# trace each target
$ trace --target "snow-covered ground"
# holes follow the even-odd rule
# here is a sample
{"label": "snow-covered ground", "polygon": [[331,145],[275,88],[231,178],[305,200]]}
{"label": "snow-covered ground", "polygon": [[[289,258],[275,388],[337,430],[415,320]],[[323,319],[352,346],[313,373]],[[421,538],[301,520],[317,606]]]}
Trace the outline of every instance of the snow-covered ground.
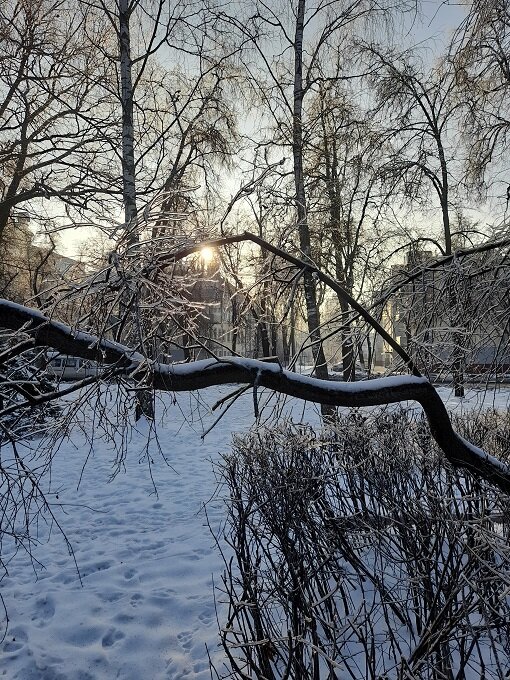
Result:
{"label": "snow-covered ground", "polygon": [[[81,576],[81,581],[63,540],[53,527],[50,537],[44,523],[39,526],[39,543],[32,548],[35,561],[18,552],[8,564],[9,573],[0,583],[0,587],[10,619],[7,636],[0,647],[0,675],[11,680],[149,680],[190,678],[200,680],[210,677],[206,648],[220,667],[222,656],[218,643],[213,584],[218,581],[224,567],[207,524],[205,505],[210,523],[215,529],[221,524],[222,504],[213,472],[213,461],[230,446],[231,433],[249,427],[253,422],[253,397],[248,391],[202,441],[200,435],[216,418],[202,409],[203,421],[198,417],[195,399],[183,394],[168,409],[159,430],[159,444],[170,465],[166,465],[154,440],[149,447],[153,464],[149,468],[146,457],[147,424],[142,425],[129,440],[126,467],[110,482],[114,452],[98,438],[91,449],[79,427],[59,449],[53,465],[52,489],[59,494],[55,511],[73,548]],[[506,409],[510,390],[505,388],[485,398],[488,405]],[[317,417],[314,406],[304,412],[302,404],[294,404],[295,416],[314,421]],[[205,391],[209,405],[232,388],[224,387]],[[461,403],[468,408],[480,407],[480,396],[473,392]],[[86,454],[91,454],[79,485]],[[461,401],[452,399],[451,406],[459,410]],[[151,478],[151,471],[157,486],[156,496]],[[451,391],[441,388],[444,399]]]}
{"label": "snow-covered ground", "polygon": [[[0,583],[10,621],[7,635],[0,647],[0,675],[11,680],[149,680],[210,677],[206,648],[221,666],[222,655],[219,649],[212,577],[219,581],[223,565],[207,523],[206,512],[212,527],[221,524],[222,508],[212,467],[220,452],[228,451],[232,432],[248,428],[253,422],[253,400],[250,392],[239,399],[203,441],[200,435],[218,417],[198,408],[195,398],[179,394],[176,405],[170,405],[158,430],[161,449],[170,464],[165,463],[155,441],[151,442],[152,474],[158,489],[156,496],[146,458],[147,423],[130,440],[125,470],[110,481],[115,452],[97,438],[78,488],[82,467],[90,448],[83,434],[78,430],[60,447],[53,464],[52,490],[59,492],[55,512],[74,550],[82,581],[60,535],[53,529],[50,537],[46,526],[39,525],[39,544],[33,547],[34,562],[20,552],[8,563],[9,574]],[[204,396],[210,405],[233,389],[226,387],[207,390]]]}

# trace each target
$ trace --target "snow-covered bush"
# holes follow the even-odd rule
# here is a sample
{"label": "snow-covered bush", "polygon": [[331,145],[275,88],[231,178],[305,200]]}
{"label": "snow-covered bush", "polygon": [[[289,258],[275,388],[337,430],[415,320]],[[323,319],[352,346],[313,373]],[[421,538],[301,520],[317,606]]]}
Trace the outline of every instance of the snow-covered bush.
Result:
{"label": "snow-covered bush", "polygon": [[[507,500],[500,492],[446,465],[423,420],[404,410],[387,410],[366,416],[356,412],[341,417],[334,428],[318,435],[306,427],[287,424],[275,430],[257,431],[236,439],[232,454],[225,456],[219,473],[228,490],[225,565],[221,600],[227,600],[220,634],[234,677],[282,678],[368,678],[381,679],[504,678],[510,642],[510,559]],[[466,420],[457,424],[486,433],[481,443],[504,461],[510,456],[509,417],[491,413],[478,415],[478,426]]]}

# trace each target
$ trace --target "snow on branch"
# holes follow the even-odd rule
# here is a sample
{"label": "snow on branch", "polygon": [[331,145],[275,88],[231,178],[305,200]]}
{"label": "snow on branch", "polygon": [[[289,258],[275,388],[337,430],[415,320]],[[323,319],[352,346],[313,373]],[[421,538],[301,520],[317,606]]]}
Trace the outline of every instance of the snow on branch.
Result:
{"label": "snow on branch", "polygon": [[353,383],[320,380],[282,369],[281,365],[253,359],[229,357],[218,360],[213,358],[182,364],[169,364],[150,362],[140,354],[126,346],[79,331],[44,316],[39,311],[0,299],[0,327],[22,332],[32,338],[37,346],[46,346],[63,353],[99,361],[116,367],[116,372],[135,379],[149,380],[154,389],[172,391],[190,391],[227,383],[245,384],[268,388],[277,392],[308,401],[335,406],[362,407],[395,403],[414,400],[421,405],[428,419],[432,435],[447,459],[453,466],[466,468],[473,474],[496,485],[506,493],[510,493],[510,470],[508,466],[470,443],[455,433],[443,402],[430,382],[425,378],[417,376],[395,376]]}
{"label": "snow on branch", "polygon": [[465,248],[456,250],[451,255],[443,256],[400,276],[396,282],[385,290],[380,297],[373,301],[368,310],[372,310],[386,303],[393,295],[412,282],[421,279],[424,275],[437,269],[445,267],[455,261],[462,261],[471,256],[485,253],[510,246],[510,238],[503,238],[505,239],[492,240],[482,243],[469,249]]}

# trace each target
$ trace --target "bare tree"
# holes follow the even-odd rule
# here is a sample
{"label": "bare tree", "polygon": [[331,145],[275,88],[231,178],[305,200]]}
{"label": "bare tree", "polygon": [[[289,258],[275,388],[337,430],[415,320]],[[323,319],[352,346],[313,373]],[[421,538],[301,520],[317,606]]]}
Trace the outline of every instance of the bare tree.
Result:
{"label": "bare tree", "polygon": [[[311,243],[308,214],[307,198],[305,193],[303,127],[303,105],[305,93],[305,84],[303,78],[303,46],[305,23],[305,0],[298,0],[295,24],[295,34],[292,46],[294,53],[294,69],[292,119],[292,149],[295,191],[295,200],[297,219],[297,226],[300,242],[300,250],[306,260],[311,262]],[[328,375],[327,366],[319,330],[320,320],[316,294],[316,287],[310,272],[304,272],[304,285],[309,331],[316,348],[314,352],[316,365],[316,373],[318,377],[327,379]],[[327,28],[332,31],[332,26]]]}
{"label": "bare tree", "polygon": [[[309,135],[307,173],[310,179],[311,219],[316,232],[315,239],[322,249],[321,266],[331,271],[338,282],[352,295],[363,296],[370,284],[370,269],[374,270],[379,266],[385,243],[392,235],[392,229],[380,229],[381,220],[389,214],[388,203],[394,189],[393,183],[388,186],[384,180],[385,147],[380,134],[366,119],[367,112],[354,104],[355,90],[342,83],[340,72],[337,78],[320,83],[310,115],[316,119],[315,132]],[[344,380],[355,380],[355,363],[358,344],[349,321],[349,307],[339,295],[340,312],[345,321],[342,333],[341,352]]]}
{"label": "bare tree", "polygon": [[[510,39],[510,9],[507,0],[490,0],[486,2],[475,1],[470,3],[467,17],[455,33],[452,43],[452,59],[456,74],[456,80],[465,97],[464,136],[468,154],[468,178],[471,184],[483,189],[484,180],[498,181],[498,173],[505,170],[505,153],[508,148],[508,138],[510,127],[508,108],[510,85],[509,43]],[[508,193],[506,185],[497,198],[504,198],[508,209]]]}
{"label": "bare tree", "polygon": [[214,26],[203,3],[181,0],[171,6],[163,0],[118,0],[114,3],[80,0],[83,14],[91,13],[99,24],[110,28],[111,38],[103,42],[93,33],[89,32],[90,49],[102,55],[108,68],[109,79],[103,83],[104,92],[119,113],[117,126],[110,129],[104,140],[118,168],[126,224],[135,218],[141,208],[162,190],[174,192],[201,184],[207,188],[216,169],[229,160],[231,139],[235,137],[235,117],[227,102],[230,60],[235,47],[231,51],[218,49]]}
{"label": "bare tree", "polygon": [[423,201],[425,196],[424,185],[430,185],[438,199],[442,224],[442,255],[452,254],[452,239],[451,214],[455,204],[452,194],[456,169],[460,160],[454,151],[454,139],[456,118],[461,105],[457,96],[457,85],[454,72],[447,62],[443,62],[426,74],[411,55],[384,51],[372,44],[365,49],[375,63],[375,69],[371,77],[375,87],[380,112],[386,117],[386,136],[394,142],[395,149],[393,157],[387,162],[387,171],[401,178],[404,190],[411,200]]}
{"label": "bare tree", "polygon": [[[37,200],[55,198],[76,209],[99,208],[110,195],[113,180],[101,140],[106,127],[112,123],[111,112],[103,101],[100,87],[107,75],[100,55],[91,53],[85,38],[85,29],[88,19],[73,11],[73,4],[59,0],[46,0],[36,4],[23,0],[7,0],[0,9],[0,29],[4,51],[0,60],[0,237],[5,229],[12,209],[23,206],[25,210]],[[101,108],[102,116],[98,119],[92,112]]]}
{"label": "bare tree", "polygon": [[[207,191],[208,174],[217,163],[227,162],[234,129],[233,117],[224,96],[225,69],[223,65],[229,58],[223,53],[216,59],[209,44],[215,41],[206,32],[206,13],[201,3],[181,1],[171,6],[165,1],[121,0],[113,4],[101,1],[89,2],[84,0],[80,4],[85,15],[91,13],[100,23],[112,28],[115,39],[105,43],[98,42],[94,33],[89,34],[90,48],[104,56],[109,69],[110,79],[104,83],[105,94],[119,113],[119,126],[111,129],[105,139],[113,159],[117,160],[124,214],[125,244],[134,246],[150,234],[138,232],[138,212],[163,187],[169,200],[177,195],[189,197],[185,190],[203,182]],[[131,321],[117,325],[117,339],[139,346],[144,341],[141,327],[145,322],[143,290],[139,288],[135,293],[136,303],[131,292],[118,302],[122,308],[116,315],[126,319],[125,309],[131,309]],[[154,225],[152,237],[170,229],[170,224]],[[172,206],[169,201],[166,210],[179,212],[183,206]],[[191,61],[194,68],[186,71],[186,60]],[[151,408],[148,402],[142,410],[150,414]],[[169,66],[163,63],[170,59],[174,60]]]}
{"label": "bare tree", "polygon": [[[369,2],[345,2],[341,0],[310,6],[303,0],[284,2],[278,7],[270,7],[264,3],[255,3],[252,13],[244,17],[227,17],[228,24],[234,26],[249,46],[244,59],[251,87],[264,105],[264,118],[273,123],[272,135],[277,138],[281,150],[287,148],[291,151],[293,188],[292,199],[301,256],[311,263],[314,259],[309,220],[309,201],[306,172],[306,139],[310,130],[306,104],[325,75],[317,68],[322,55],[329,50],[334,51],[343,35],[365,19],[372,18],[376,22],[388,9],[389,5]],[[309,333],[312,340],[317,376],[327,378],[327,369],[320,332],[320,315],[315,283],[305,271],[303,278]],[[272,145],[265,139],[261,144],[269,151]]]}
{"label": "bare tree", "polygon": [[128,0],[119,0],[118,7],[118,31],[120,74],[120,96],[122,111],[122,152],[121,159],[122,163],[123,197],[126,225],[136,218],[136,188],[135,173],[134,128],[133,112],[134,106],[134,93],[132,73],[132,59],[130,25],[133,12],[139,2],[128,2]]}
{"label": "bare tree", "polygon": [[[451,191],[457,183],[451,179],[458,164],[451,135],[455,133],[455,125],[461,104],[457,95],[458,89],[454,71],[446,61],[441,63],[427,75],[406,55],[389,54],[372,45],[365,48],[376,64],[376,70],[372,77],[376,87],[381,111],[391,116],[387,134],[396,144],[395,155],[387,162],[387,173],[401,177],[405,194],[413,201],[423,201],[425,196],[424,185],[429,184],[438,197],[442,224],[441,252],[448,257],[452,252],[452,222],[451,215],[454,204]],[[451,328],[460,327],[459,332],[453,332],[452,339],[455,349],[452,364],[456,396],[463,396],[464,390],[462,339],[462,320],[454,316],[457,307],[454,288],[449,292],[452,315],[448,322]]]}

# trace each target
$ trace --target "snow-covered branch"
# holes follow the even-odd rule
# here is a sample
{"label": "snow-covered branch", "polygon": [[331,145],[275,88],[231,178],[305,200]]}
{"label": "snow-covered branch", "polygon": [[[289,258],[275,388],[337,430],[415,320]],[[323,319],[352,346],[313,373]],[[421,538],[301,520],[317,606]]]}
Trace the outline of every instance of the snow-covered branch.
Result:
{"label": "snow-covered branch", "polygon": [[136,379],[150,380],[154,389],[172,391],[193,391],[216,385],[232,383],[255,385],[297,398],[318,403],[346,407],[364,407],[410,401],[417,401],[426,413],[433,437],[452,465],[466,468],[476,476],[495,484],[505,492],[510,494],[510,471],[508,466],[474,446],[454,432],[446,409],[436,390],[426,378],[415,376],[395,376],[353,383],[320,380],[282,369],[281,365],[253,359],[230,357],[219,360],[213,358],[181,364],[167,364],[147,361],[142,355],[126,346],[82,332],[48,318],[38,311],[0,299],[0,326],[24,333],[34,339],[36,345],[49,347],[60,352],[113,365],[126,376]]}

